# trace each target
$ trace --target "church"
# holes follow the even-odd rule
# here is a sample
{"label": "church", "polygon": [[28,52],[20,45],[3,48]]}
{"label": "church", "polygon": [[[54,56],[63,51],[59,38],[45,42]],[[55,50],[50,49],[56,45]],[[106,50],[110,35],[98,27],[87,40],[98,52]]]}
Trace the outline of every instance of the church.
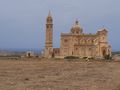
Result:
{"label": "church", "polygon": [[85,57],[90,57],[88,58],[95,57],[93,58],[97,57],[101,57],[102,58],[106,56],[106,55],[110,55],[111,57],[111,47],[108,42],[107,37],[108,39],[108,33],[107,29],[103,28],[95,33],[96,34],[90,34],[84,33],[84,31],[80,24],[79,25],[79,21],[75,21],[74,25],[72,26],[70,31],[67,33],[61,33],[60,40],[60,48],[54,48],[53,45],[53,19],[51,14],[49,11],[49,13],[46,20],[46,38],[45,42],[44,57],[49,58],[63,58],[67,56],[74,56],[82,58]]}

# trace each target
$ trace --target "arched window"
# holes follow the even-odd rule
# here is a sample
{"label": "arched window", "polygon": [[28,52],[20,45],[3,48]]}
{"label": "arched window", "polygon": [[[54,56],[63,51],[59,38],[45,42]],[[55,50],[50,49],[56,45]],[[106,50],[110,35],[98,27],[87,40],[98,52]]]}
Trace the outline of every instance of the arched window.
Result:
{"label": "arched window", "polygon": [[49,25],[46,26],[48,30],[49,26]]}
{"label": "arched window", "polygon": [[67,40],[66,38],[64,41],[65,43],[69,41]]}
{"label": "arched window", "polygon": [[77,34],[79,34],[79,31],[76,31]]}
{"label": "arched window", "polygon": [[78,50],[78,48],[75,49]]}
{"label": "arched window", "polygon": [[52,19],[50,19],[50,22],[52,22]]}
{"label": "arched window", "polygon": [[92,43],[94,43],[94,40],[92,40]]}
{"label": "arched window", "polygon": [[93,48],[89,48],[89,51],[93,50],[91,49]]}
{"label": "arched window", "polygon": [[51,29],[53,27],[51,24]]}

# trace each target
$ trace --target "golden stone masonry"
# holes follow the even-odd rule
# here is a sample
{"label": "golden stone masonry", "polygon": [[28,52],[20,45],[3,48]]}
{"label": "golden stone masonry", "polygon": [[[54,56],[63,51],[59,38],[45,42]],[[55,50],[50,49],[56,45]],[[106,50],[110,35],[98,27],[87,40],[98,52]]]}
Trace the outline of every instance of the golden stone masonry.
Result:
{"label": "golden stone masonry", "polygon": [[51,13],[49,12],[46,22],[46,37],[44,53],[44,57],[49,58],[53,57],[58,58],[63,58],[67,56],[75,56],[83,58],[84,57],[101,57],[101,58],[107,55],[110,55],[111,57],[111,47],[108,42],[107,37],[108,39],[108,31],[104,28],[103,28],[95,34],[87,34],[83,32],[83,28],[80,25],[78,21],[76,21],[74,25],[72,27],[70,31],[71,32],[65,33],[61,33],[60,48],[53,48],[53,19]]}

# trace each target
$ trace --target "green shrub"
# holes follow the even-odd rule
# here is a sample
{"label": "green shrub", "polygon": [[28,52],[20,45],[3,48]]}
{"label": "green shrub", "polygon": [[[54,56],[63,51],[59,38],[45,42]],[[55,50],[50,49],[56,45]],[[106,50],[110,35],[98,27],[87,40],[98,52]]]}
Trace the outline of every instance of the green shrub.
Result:
{"label": "green shrub", "polygon": [[64,59],[79,59],[79,57],[73,56],[68,56],[64,57]]}
{"label": "green shrub", "polygon": [[95,58],[93,57],[91,57],[87,59],[91,60],[95,60]]}
{"label": "green shrub", "polygon": [[107,60],[111,60],[113,58],[109,55],[110,54],[106,55],[103,57]]}
{"label": "green shrub", "polygon": [[83,59],[87,59],[89,57],[83,57]]}

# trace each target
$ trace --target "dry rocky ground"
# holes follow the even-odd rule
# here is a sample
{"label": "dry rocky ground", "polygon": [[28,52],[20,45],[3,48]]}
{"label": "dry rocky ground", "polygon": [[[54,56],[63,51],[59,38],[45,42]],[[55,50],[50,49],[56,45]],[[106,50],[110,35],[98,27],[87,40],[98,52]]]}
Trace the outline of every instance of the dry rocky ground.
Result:
{"label": "dry rocky ground", "polygon": [[75,61],[55,60],[0,60],[0,90],[120,90],[120,62],[108,62],[92,61],[88,62],[82,61]]}

